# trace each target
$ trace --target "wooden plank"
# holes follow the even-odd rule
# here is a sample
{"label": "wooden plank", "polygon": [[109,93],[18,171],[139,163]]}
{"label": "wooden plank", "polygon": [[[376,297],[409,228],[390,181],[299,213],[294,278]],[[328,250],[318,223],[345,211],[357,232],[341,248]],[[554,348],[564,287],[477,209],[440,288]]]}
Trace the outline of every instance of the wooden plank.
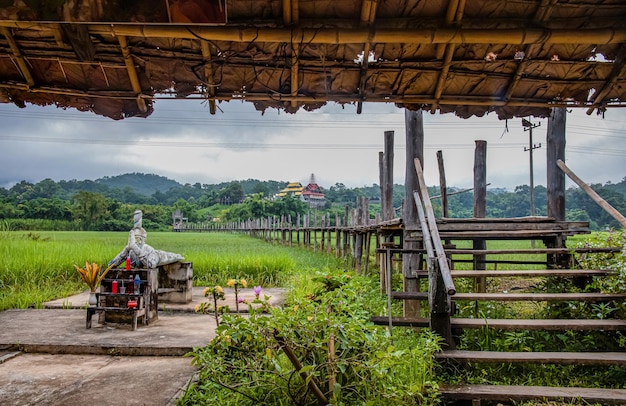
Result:
{"label": "wooden plank", "polygon": [[438,223],[437,226],[442,231],[450,232],[470,230],[491,230],[504,231],[527,230],[559,230],[563,231],[567,230],[588,229],[589,227],[588,222],[510,222],[502,221],[498,222],[490,221],[491,219],[486,218],[483,222],[476,221],[467,223],[463,222],[447,223]]}
{"label": "wooden plank", "polygon": [[[407,327],[430,327],[430,319],[426,318],[392,317],[392,326]],[[373,316],[369,319],[376,325],[387,326],[389,325],[389,318],[386,316]]]}
{"label": "wooden plank", "polygon": [[538,399],[552,401],[577,401],[584,400],[590,404],[615,405],[622,405],[626,404],[626,390],[620,389],[582,388],[571,387],[567,388],[562,388],[539,386],[516,386],[494,385],[440,385],[439,390],[443,397],[449,399],[459,399],[472,400],[477,399],[499,401],[519,401],[534,400]]}
{"label": "wooden plank", "polygon": [[540,330],[563,331],[567,330],[586,331],[594,330],[617,331],[626,329],[626,321],[613,319],[604,320],[592,319],[482,319],[460,318],[452,318],[451,323],[454,328],[482,328],[487,326],[495,329],[512,330]]}
{"label": "wooden plank", "polygon": [[[500,278],[505,277],[573,277],[598,276],[609,276],[618,274],[618,271],[608,270],[561,269],[556,270],[472,270],[452,271],[451,274],[453,278],[470,278],[479,276],[490,277],[496,277]],[[428,275],[427,271],[418,271],[417,275],[421,277],[427,277]]]}
{"label": "wooden plank", "polygon": [[[495,230],[473,231],[465,231],[451,232],[443,230],[440,231],[440,235],[442,239],[480,239],[478,238],[499,240],[504,239],[526,239],[531,238],[540,239],[544,237],[571,236],[579,233],[569,230],[560,230],[552,229],[550,230]],[[583,233],[589,233],[588,231]]]}
{"label": "wooden plank", "polygon": [[470,255],[476,254],[491,255],[529,254],[559,254],[582,253],[619,253],[623,249],[620,247],[601,247],[593,248],[547,248],[525,249],[492,250],[460,249],[446,249],[446,254],[451,255],[469,254]]}
{"label": "wooden plank", "polygon": [[438,219],[438,222],[442,224],[449,223],[483,223],[487,222],[494,223],[536,223],[541,222],[550,223],[554,223],[557,221],[553,218],[544,216],[527,216],[523,217],[499,218],[449,218],[445,217]]}
{"label": "wooden plank", "polygon": [[583,293],[459,293],[453,296],[454,300],[486,301],[531,301],[540,302],[577,301],[598,302],[603,301],[622,300],[626,299],[626,294]]}
{"label": "wooden plank", "polygon": [[463,361],[494,363],[540,363],[563,364],[588,365],[622,365],[626,363],[626,352],[508,352],[486,351],[469,351],[452,350],[440,352],[435,354],[436,359],[442,360],[447,359]]}
{"label": "wooden plank", "polygon": [[[464,300],[477,301],[531,301],[540,302],[577,301],[597,302],[602,301],[622,300],[626,299],[626,294],[617,293],[615,294],[593,293],[482,293],[456,293],[451,299],[458,301]],[[425,300],[429,298],[427,292],[392,292],[392,298],[400,300]]]}
{"label": "wooden plank", "polygon": [[[479,328],[488,327],[505,330],[539,330],[562,331],[568,330],[583,331],[601,330],[608,331],[613,331],[626,330],[626,321],[613,319],[605,320],[565,319],[483,319],[461,318],[451,318],[451,324],[453,328]],[[429,327],[429,319],[423,318],[392,317],[392,326],[415,327]],[[387,316],[374,316],[369,319],[376,325],[388,326],[389,321]]]}

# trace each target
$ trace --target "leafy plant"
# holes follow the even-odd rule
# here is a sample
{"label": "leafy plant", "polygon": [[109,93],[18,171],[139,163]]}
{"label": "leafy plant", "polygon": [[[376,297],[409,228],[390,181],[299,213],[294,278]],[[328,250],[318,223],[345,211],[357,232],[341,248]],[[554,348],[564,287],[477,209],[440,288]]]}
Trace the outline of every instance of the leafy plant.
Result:
{"label": "leafy plant", "polygon": [[[225,299],[225,293],[222,287],[218,285],[213,287],[208,287],[204,289],[203,293],[205,297],[210,297],[213,302],[213,312],[215,316],[216,325],[219,326],[220,324],[220,315],[224,313],[229,311],[228,306],[218,306],[217,301]],[[195,311],[201,313],[207,313],[211,312],[211,303],[203,302],[196,306]]]}
{"label": "leafy plant", "polygon": [[361,278],[346,278],[344,273],[321,276],[323,283],[307,296],[292,300],[283,307],[269,309],[269,315],[250,305],[249,317],[243,317],[236,314],[225,314],[213,340],[206,347],[192,351],[193,364],[200,368],[198,381],[190,386],[178,404],[184,405],[199,404],[244,405],[268,404],[275,405],[312,405],[324,402],[337,405],[368,404],[403,405],[434,404],[437,386],[433,379],[434,353],[439,350],[439,338],[426,328],[417,334],[411,330],[399,330],[392,339],[384,328],[373,326],[370,322],[364,299],[368,297],[371,286]]}
{"label": "leafy plant", "polygon": [[81,268],[76,265],[73,265],[79,274],[83,282],[89,286],[91,292],[95,292],[110,269],[111,269],[115,266],[113,264],[108,267],[102,272],[100,272],[101,268],[100,264],[86,262],[84,268]]}

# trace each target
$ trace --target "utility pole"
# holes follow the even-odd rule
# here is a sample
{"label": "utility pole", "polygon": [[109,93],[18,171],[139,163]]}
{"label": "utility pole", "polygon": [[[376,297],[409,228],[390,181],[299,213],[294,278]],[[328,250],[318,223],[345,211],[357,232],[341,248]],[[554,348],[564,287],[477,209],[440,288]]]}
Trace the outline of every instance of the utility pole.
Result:
{"label": "utility pole", "polygon": [[[534,124],[526,119],[522,119],[522,124],[524,128],[524,132],[529,131],[529,147],[525,147],[524,150],[529,152],[530,176],[530,216],[535,216],[534,192],[534,188],[533,151],[535,149],[541,148],[541,143],[537,144],[533,144],[533,129],[539,127],[541,123]],[[535,240],[531,240],[531,244],[534,249],[535,244]]]}

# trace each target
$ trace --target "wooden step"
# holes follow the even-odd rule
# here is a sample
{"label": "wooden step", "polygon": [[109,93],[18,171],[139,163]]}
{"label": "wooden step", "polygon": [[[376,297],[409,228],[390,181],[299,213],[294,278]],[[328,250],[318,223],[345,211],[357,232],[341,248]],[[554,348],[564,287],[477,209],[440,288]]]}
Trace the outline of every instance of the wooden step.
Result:
{"label": "wooden step", "polygon": [[509,231],[487,230],[459,231],[452,231],[454,232],[440,230],[439,234],[441,239],[454,240],[471,240],[475,239],[496,240],[509,240],[532,239],[552,238],[566,236],[572,236],[580,233],[569,230],[552,229],[550,230],[513,230]]}
{"label": "wooden step", "polygon": [[[618,274],[618,271],[608,270],[595,270],[573,269],[555,269],[551,270],[455,270],[451,271],[451,276],[454,278],[492,277],[576,277],[599,276],[610,276]],[[428,272],[426,271],[417,271],[417,277],[428,277]]]}
{"label": "wooden step", "polygon": [[497,250],[481,249],[449,248],[445,250],[446,254],[453,255],[504,255],[514,255],[537,254],[560,254],[583,253],[619,253],[623,249],[620,247],[581,247],[579,248],[542,248],[520,249]]}
{"label": "wooden step", "polygon": [[[467,318],[451,318],[451,328],[468,329],[468,328],[477,329],[487,327],[505,330],[539,330],[562,331],[570,330],[585,331],[599,330],[608,331],[613,331],[626,330],[626,321],[613,319],[602,320],[594,319],[489,319]],[[415,327],[429,327],[430,323],[428,318],[420,318],[392,317],[392,326]],[[389,325],[389,318],[385,316],[374,316],[369,319],[375,324],[385,326]]]}
{"label": "wooden step", "polygon": [[555,364],[596,365],[624,365],[626,362],[626,352],[512,352],[451,350],[440,352],[435,355],[436,359],[443,360],[451,360],[492,363],[532,363]]}
{"label": "wooden step", "polygon": [[482,385],[440,385],[439,390],[444,399],[453,400],[468,400],[503,401],[507,402],[514,401],[530,401],[534,400],[551,401],[562,401],[571,402],[583,400],[588,404],[615,405],[622,405],[626,404],[626,390],[622,389],[613,389],[562,387],[528,386]]}
{"label": "wooden step", "polygon": [[[597,293],[457,293],[450,297],[452,300],[459,301],[465,300],[472,301],[522,301],[545,302],[573,301],[598,302],[620,300],[626,300],[626,294],[618,293],[613,294]],[[428,292],[392,292],[392,298],[399,300],[428,300]]]}

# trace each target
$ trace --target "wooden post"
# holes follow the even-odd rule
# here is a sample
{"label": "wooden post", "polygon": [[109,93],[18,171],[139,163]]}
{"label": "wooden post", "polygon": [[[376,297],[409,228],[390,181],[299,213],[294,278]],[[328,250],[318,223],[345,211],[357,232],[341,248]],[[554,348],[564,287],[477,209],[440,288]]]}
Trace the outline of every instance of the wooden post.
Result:
{"label": "wooden post", "polygon": [[[421,110],[413,111],[405,109],[406,154],[405,175],[405,192],[402,213],[403,222],[405,226],[403,233],[403,249],[420,249],[422,244],[410,240],[406,228],[416,229],[419,224],[418,212],[414,202],[413,192],[419,189],[419,183],[413,162],[416,158],[423,162],[424,133],[423,124],[423,114]],[[404,253],[402,257],[402,271],[405,292],[420,292],[420,281],[416,276],[416,271],[422,268],[422,255],[413,253]],[[404,317],[420,317],[420,303],[416,300],[404,300]]]}
{"label": "wooden post", "polygon": [[[327,236],[327,251],[329,254],[332,253],[332,233],[333,227],[331,226],[330,215],[331,214],[328,215],[327,224],[328,231]],[[335,229],[336,231],[336,226]]]}
{"label": "wooden post", "polygon": [[340,217],[338,213],[336,213],[335,216],[335,230],[336,228],[335,237],[335,255],[338,259],[340,257],[341,249],[341,226]]}
{"label": "wooden post", "polygon": [[350,249],[350,240],[349,236],[350,234],[347,228],[350,224],[349,219],[349,213],[350,209],[348,205],[346,205],[345,208],[345,219],[344,223],[346,228],[343,234],[343,256],[345,259]]}
{"label": "wooden post", "polygon": [[439,173],[440,189],[441,200],[442,208],[442,215],[444,218],[449,216],[448,209],[448,203],[447,188],[444,163],[442,151],[440,149],[437,153],[437,157]]}
{"label": "wooden post", "polygon": [[558,159],[557,164],[560,169],[582,189],[586,192],[588,196],[592,198],[596,203],[616,220],[620,223],[622,227],[626,229],[626,218],[620,213],[616,209],[600,196],[588,185],[566,166],[564,162]]}
{"label": "wooden post", "polygon": [[[565,175],[559,168],[557,164],[558,160],[565,161],[566,129],[566,115],[567,113],[565,108],[553,108],[550,116],[548,119],[546,139],[547,149],[546,153],[547,195],[547,216],[553,218],[558,221],[565,221],[566,210],[565,195]],[[568,268],[570,256],[554,254],[547,257],[547,267],[551,269],[561,267]],[[557,237],[543,240],[547,248],[563,248],[566,244],[566,237]]]}
{"label": "wooden post", "polygon": [[394,154],[393,150],[394,146],[394,131],[384,131],[384,138],[383,169],[382,178],[383,182],[381,184],[381,209],[383,209],[381,213],[383,221],[394,219],[393,206],[393,166]]}
{"label": "wooden post", "polygon": [[[363,244],[363,233],[359,230],[357,230],[355,237],[353,249],[353,258],[355,271],[360,274],[362,274],[362,266]],[[357,227],[364,224],[364,197],[357,197],[357,221],[356,223]]]}
{"label": "wooden post", "polygon": [[546,169],[547,177],[547,215],[558,221],[565,221],[565,174],[558,168],[557,161],[560,160],[565,162],[565,151],[566,139],[565,135],[566,123],[566,108],[553,108],[551,115],[548,120],[547,131],[547,165]]}
{"label": "wooden post", "polygon": [[384,214],[382,214],[386,212],[386,200],[384,196],[385,194],[385,189],[384,185],[385,181],[385,172],[384,157],[385,155],[383,151],[379,151],[379,176],[381,208],[382,219],[384,220]]}
{"label": "wooden post", "polygon": [[[476,143],[474,162],[474,218],[484,218],[486,215],[486,161],[487,145],[486,141],[478,140],[474,142]],[[475,270],[485,270],[485,254],[473,254],[473,266]],[[486,277],[476,278],[477,292],[486,292]],[[473,249],[480,250],[486,250],[486,244],[485,240],[478,239],[473,241]]]}

